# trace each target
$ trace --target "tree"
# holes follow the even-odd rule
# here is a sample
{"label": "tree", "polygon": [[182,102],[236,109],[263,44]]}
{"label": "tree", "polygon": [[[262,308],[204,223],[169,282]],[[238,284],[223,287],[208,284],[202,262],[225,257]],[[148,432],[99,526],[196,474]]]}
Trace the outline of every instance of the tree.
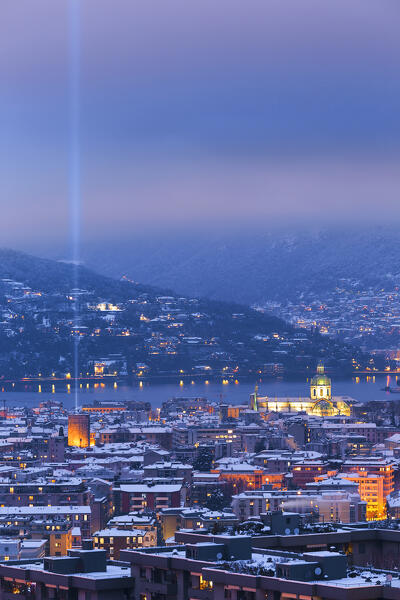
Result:
{"label": "tree", "polygon": [[226,505],[226,501],[224,493],[219,489],[214,489],[207,495],[207,499],[205,504],[208,509],[214,511],[222,511]]}
{"label": "tree", "polygon": [[207,472],[212,468],[213,460],[213,454],[211,449],[207,447],[200,448],[196,458],[193,463],[193,468],[198,471]]}
{"label": "tree", "polygon": [[255,445],[254,452],[257,454],[262,451],[265,450],[265,438],[258,439]]}
{"label": "tree", "polygon": [[260,521],[246,521],[239,524],[237,530],[240,535],[247,535],[254,536],[259,535],[265,532],[265,524]]}

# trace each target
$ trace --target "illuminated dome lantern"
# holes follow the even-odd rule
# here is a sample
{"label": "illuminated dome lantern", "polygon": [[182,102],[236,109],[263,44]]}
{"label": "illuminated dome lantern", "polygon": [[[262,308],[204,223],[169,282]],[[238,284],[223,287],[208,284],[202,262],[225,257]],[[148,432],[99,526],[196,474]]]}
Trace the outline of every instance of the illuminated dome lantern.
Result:
{"label": "illuminated dome lantern", "polygon": [[317,368],[317,374],[311,379],[310,390],[310,396],[313,401],[324,399],[331,400],[331,379],[325,374],[324,369],[324,365],[320,362]]}

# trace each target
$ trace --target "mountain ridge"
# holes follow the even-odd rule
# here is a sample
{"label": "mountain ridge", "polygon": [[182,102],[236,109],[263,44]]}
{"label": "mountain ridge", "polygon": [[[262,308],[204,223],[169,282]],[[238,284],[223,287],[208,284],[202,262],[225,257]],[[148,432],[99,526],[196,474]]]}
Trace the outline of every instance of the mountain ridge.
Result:
{"label": "mountain ridge", "polygon": [[[61,378],[74,370],[75,341],[79,339],[79,368],[82,373],[90,373],[96,360],[111,354],[121,356],[120,367],[130,376],[135,376],[138,365],[147,364],[152,377],[180,377],[183,372],[188,377],[197,376],[205,366],[218,377],[256,376],[271,368],[290,375],[311,373],[321,358],[326,360],[330,368],[341,374],[352,373],[354,355],[364,363],[366,359],[356,348],[325,338],[315,331],[300,331],[277,316],[255,310],[247,305],[192,296],[181,296],[162,288],[153,288],[125,280],[117,281],[78,265],[79,285],[76,293],[75,268],[72,264],[39,258],[16,251],[2,249],[0,253],[0,310],[2,317],[0,324],[0,376],[9,380],[56,372]],[[20,283],[32,289],[24,290]]]}
{"label": "mountain ridge", "polygon": [[325,291],[337,286],[341,278],[360,278],[364,286],[384,284],[400,273],[400,237],[396,228],[348,228],[342,229],[325,229],[312,233],[263,232],[259,231],[228,234],[203,234],[155,239],[136,238],[114,243],[111,250],[104,250],[88,244],[83,253],[86,263],[93,267],[101,256],[103,271],[110,275],[125,274],[145,284],[171,287],[179,293],[247,304],[252,304],[272,300],[292,299],[316,286]]}

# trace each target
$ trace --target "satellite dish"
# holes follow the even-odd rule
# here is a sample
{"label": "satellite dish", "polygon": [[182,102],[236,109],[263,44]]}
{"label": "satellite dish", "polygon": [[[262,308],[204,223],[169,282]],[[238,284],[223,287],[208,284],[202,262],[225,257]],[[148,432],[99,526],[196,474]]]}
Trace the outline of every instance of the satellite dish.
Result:
{"label": "satellite dish", "polygon": [[289,528],[286,528],[285,531],[285,535],[290,535],[291,531]]}
{"label": "satellite dish", "polygon": [[318,576],[322,574],[322,569],[320,567],[316,567],[314,572],[316,573],[314,574]]}
{"label": "satellite dish", "polygon": [[216,558],[217,556],[217,560],[222,560],[222,553],[218,552],[220,553],[217,553]]}
{"label": "satellite dish", "polygon": [[295,528],[294,530],[294,534],[297,535],[299,535],[299,528]]}

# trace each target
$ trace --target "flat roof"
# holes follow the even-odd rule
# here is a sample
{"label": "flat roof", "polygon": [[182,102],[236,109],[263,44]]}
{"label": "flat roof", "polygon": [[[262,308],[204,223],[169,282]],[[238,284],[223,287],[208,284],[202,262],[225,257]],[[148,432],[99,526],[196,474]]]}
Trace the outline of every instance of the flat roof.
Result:
{"label": "flat roof", "polygon": [[139,484],[121,484],[120,487],[121,491],[128,492],[151,492],[158,493],[162,492],[167,493],[177,492],[181,490],[182,485],[170,484],[157,484],[153,485]]}
{"label": "flat roof", "polygon": [[8,507],[0,507],[0,517],[3,516],[33,515],[38,514],[42,515],[69,514],[91,514],[91,508],[88,506],[39,506],[28,507],[24,506],[20,507],[10,506]]}

